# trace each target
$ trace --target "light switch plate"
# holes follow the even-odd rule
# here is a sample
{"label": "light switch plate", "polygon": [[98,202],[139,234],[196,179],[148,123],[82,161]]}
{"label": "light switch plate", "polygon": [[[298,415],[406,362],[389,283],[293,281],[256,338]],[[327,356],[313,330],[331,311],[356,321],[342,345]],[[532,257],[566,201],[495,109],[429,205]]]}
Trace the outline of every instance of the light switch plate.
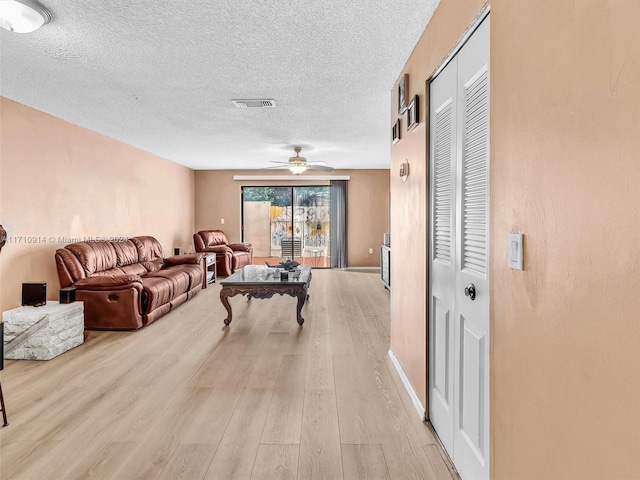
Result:
{"label": "light switch plate", "polygon": [[509,236],[508,259],[510,269],[523,270],[523,233],[510,233]]}

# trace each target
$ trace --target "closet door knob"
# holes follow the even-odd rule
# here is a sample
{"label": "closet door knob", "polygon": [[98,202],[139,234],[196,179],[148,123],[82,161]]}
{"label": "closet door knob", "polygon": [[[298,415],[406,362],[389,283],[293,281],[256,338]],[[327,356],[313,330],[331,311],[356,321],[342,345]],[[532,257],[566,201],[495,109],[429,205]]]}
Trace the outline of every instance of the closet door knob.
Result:
{"label": "closet door knob", "polygon": [[469,297],[471,301],[475,300],[476,294],[475,285],[471,283],[466,287],[465,288],[464,293],[465,291],[465,296]]}

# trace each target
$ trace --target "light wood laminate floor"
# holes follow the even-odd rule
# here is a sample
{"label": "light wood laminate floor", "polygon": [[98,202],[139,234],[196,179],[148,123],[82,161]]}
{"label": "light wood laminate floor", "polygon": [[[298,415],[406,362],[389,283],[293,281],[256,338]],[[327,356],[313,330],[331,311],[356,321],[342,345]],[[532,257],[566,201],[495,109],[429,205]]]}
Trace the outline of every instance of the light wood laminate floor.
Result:
{"label": "light wood laminate floor", "polygon": [[1,377],[10,425],[0,430],[0,477],[4,479],[183,479],[187,480],[268,479],[334,480],[341,479],[452,479],[457,477],[427,425],[421,422],[389,359],[389,292],[383,288],[378,271],[348,271],[314,270],[309,302],[303,307],[304,327],[296,325],[295,298],[278,296],[265,300],[232,297],[233,321],[226,329],[223,324],[226,313],[219,300],[220,285],[214,284],[152,325],[136,332],[86,332],[86,343],[48,362],[8,361]]}

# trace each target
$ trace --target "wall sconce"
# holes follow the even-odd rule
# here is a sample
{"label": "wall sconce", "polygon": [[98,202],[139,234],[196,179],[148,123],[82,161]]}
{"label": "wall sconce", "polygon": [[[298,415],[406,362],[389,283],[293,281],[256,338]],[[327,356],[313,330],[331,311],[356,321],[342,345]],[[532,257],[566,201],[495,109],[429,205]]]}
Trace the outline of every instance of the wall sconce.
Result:
{"label": "wall sconce", "polygon": [[41,4],[35,0],[2,0],[0,3],[0,27],[9,31],[17,33],[29,33],[36,30],[51,20],[51,13]]}
{"label": "wall sconce", "polygon": [[407,159],[406,159],[401,163],[400,168],[400,176],[404,183],[405,182],[406,182],[408,178],[409,174],[409,163]]}

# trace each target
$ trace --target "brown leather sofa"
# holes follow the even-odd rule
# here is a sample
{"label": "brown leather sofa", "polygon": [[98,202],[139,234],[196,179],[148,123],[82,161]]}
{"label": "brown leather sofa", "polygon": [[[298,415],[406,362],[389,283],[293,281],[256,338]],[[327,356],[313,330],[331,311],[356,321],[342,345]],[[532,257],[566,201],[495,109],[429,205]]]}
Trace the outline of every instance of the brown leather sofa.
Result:
{"label": "brown leather sofa", "polygon": [[196,252],[216,253],[217,275],[222,276],[228,276],[237,270],[252,263],[253,259],[253,246],[249,243],[229,243],[226,236],[222,230],[203,230],[194,234],[194,244]]}
{"label": "brown leather sofa", "polygon": [[85,328],[104,330],[136,330],[151,323],[196,294],[204,287],[204,254],[196,253],[164,258],[162,247],[154,237],[140,236],[124,241],[102,241],[73,243],[57,250],[55,256],[58,275],[61,287],[76,287],[76,299],[84,302]]}

